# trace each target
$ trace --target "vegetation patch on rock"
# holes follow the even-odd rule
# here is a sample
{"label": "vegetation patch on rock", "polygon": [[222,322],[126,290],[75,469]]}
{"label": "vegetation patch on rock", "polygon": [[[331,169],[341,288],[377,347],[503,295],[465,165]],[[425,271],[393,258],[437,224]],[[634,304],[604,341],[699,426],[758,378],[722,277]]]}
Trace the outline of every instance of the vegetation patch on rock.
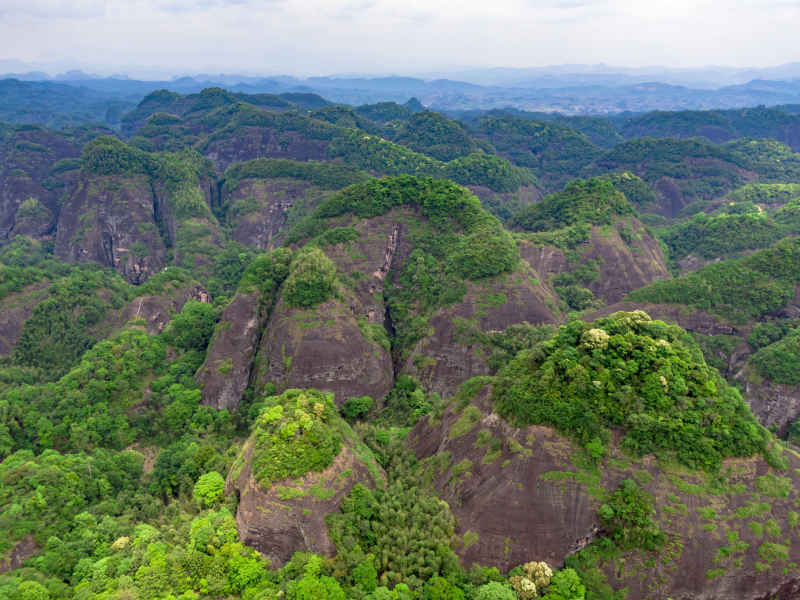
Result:
{"label": "vegetation patch on rock", "polygon": [[643,312],[619,313],[592,323],[574,321],[560,328],[554,338],[522,352],[500,372],[494,388],[494,402],[499,413],[517,425],[548,424],[583,443],[590,455],[601,456],[612,427],[624,433],[623,446],[638,455],[649,453],[673,455],[677,460],[692,467],[715,468],[727,457],[767,453],[769,434],[756,421],[740,394],[707,365],[696,343],[679,327],[652,320]]}
{"label": "vegetation patch on rock", "polygon": [[311,471],[319,472],[330,466],[341,450],[344,437],[342,433],[337,409],[328,395],[312,390],[288,390],[281,395],[268,398],[254,426],[253,435],[254,444],[252,460],[254,477],[262,489],[269,489],[272,483],[286,479],[296,479]]}

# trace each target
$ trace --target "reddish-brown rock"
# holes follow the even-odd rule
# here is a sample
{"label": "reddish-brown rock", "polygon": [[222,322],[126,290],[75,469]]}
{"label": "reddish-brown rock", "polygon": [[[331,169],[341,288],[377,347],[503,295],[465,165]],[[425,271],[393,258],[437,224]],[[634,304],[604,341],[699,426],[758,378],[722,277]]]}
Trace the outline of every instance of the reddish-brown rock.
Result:
{"label": "reddish-brown rock", "polygon": [[758,600],[775,597],[789,599],[800,584],[800,577],[794,565],[800,563],[796,508],[800,495],[800,455],[792,451],[783,454],[789,465],[785,470],[776,470],[759,457],[726,460],[718,475],[693,471],[647,456],[635,460],[611,445],[598,470],[581,467],[581,451],[548,427],[513,428],[492,411],[489,385],[480,390],[472,403],[452,403],[440,418],[430,417],[415,426],[406,442],[431,472],[435,486],[458,520],[456,548],[465,567],[473,563],[506,569],[530,560],[544,560],[556,567],[562,566],[566,557],[589,544],[602,533],[596,512],[604,493],[615,490],[623,479],[633,479],[655,498],[654,520],[667,537],[658,552],[629,551],[602,565],[608,583],[617,591],[627,587],[629,600],[729,600]]}
{"label": "reddish-brown rock", "polygon": [[[274,567],[281,567],[295,552],[304,551],[329,556],[335,554],[335,546],[329,536],[325,517],[338,510],[341,503],[355,484],[360,483],[368,487],[375,486],[374,474],[382,475],[375,462],[368,467],[347,442],[331,465],[322,472],[311,472],[300,478],[273,483],[268,490],[262,489],[253,477],[251,464],[253,448],[252,437],[247,443],[228,476],[226,486],[226,493],[236,493],[239,499],[236,518],[241,541],[256,549],[268,558]],[[374,461],[370,455],[367,460]]]}
{"label": "reddish-brown rock", "polygon": [[154,218],[154,196],[148,177],[140,175],[131,177],[111,176],[89,176],[82,179],[60,213],[55,249],[55,256],[66,262],[94,262],[116,269],[131,283],[141,283],[165,265],[166,249]]}
{"label": "reddish-brown rock", "polygon": [[317,203],[332,192],[322,190],[308,182],[290,179],[245,179],[240,182],[234,190],[225,192],[221,202],[228,207],[226,218],[232,229],[232,238],[243,245],[263,249],[272,249],[279,245],[286,232],[285,227],[288,215],[292,209],[301,214],[310,212]]}
{"label": "reddish-brown rock", "polygon": [[202,403],[219,409],[236,410],[249,383],[250,373],[264,323],[264,319],[259,292],[254,291],[249,293],[238,293],[224,310],[208,348],[205,361],[195,377],[203,390]]}
{"label": "reddish-brown rock", "polygon": [[549,282],[552,276],[567,272],[590,260],[596,264],[597,276],[585,284],[595,296],[609,303],[618,302],[630,292],[658,280],[670,278],[658,241],[650,235],[638,219],[620,219],[615,227],[592,227],[589,241],[578,249],[579,258],[572,264],[564,252],[551,246],[537,246],[529,242],[523,242],[520,247],[521,255]]}
{"label": "reddish-brown rock", "polygon": [[520,261],[515,271],[487,281],[468,283],[466,296],[460,303],[442,308],[433,315],[429,323],[432,333],[416,344],[401,370],[416,377],[428,391],[437,393],[444,397],[452,395],[461,383],[474,376],[489,374],[489,366],[479,344],[472,344],[459,335],[460,326],[474,327],[481,331],[502,331],[513,325],[528,323],[532,325],[559,322],[560,316],[556,309],[557,301],[548,288],[543,285],[537,273],[524,261]]}

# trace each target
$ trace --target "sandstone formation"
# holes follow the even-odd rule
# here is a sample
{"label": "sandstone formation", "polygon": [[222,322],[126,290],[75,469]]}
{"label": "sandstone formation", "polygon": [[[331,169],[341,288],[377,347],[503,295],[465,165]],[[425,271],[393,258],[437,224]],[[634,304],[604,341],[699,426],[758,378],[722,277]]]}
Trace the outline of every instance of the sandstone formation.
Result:
{"label": "sandstone formation", "polygon": [[592,261],[596,266],[597,276],[585,284],[595,296],[609,303],[619,302],[630,292],[652,282],[670,278],[663,254],[657,240],[653,238],[637,218],[619,219],[617,227],[592,227],[589,241],[578,249],[579,258],[572,263],[565,252],[552,246],[540,246],[524,241],[520,247],[521,255],[549,282],[553,276],[573,270],[580,265]]}
{"label": "sandstone formation", "polygon": [[623,479],[634,479],[654,497],[658,508],[654,518],[667,537],[667,544],[658,552],[630,551],[602,565],[602,572],[612,589],[628,588],[627,597],[639,599],[750,600],[795,598],[800,586],[800,578],[793,566],[800,561],[800,545],[790,540],[795,537],[799,458],[792,452],[784,453],[789,468],[777,471],[759,457],[725,460],[720,482],[710,473],[693,472],[646,457],[635,459],[612,447],[598,470],[581,467],[580,450],[550,428],[539,426],[513,428],[492,410],[490,385],[484,386],[471,402],[469,393],[450,404],[441,417],[429,417],[415,426],[406,442],[432,473],[435,487],[450,506],[457,519],[461,544],[456,546],[465,567],[473,563],[507,569],[529,560],[542,560],[559,567],[567,557],[588,545],[602,532],[597,512],[601,490],[614,490]]}
{"label": "sandstone formation", "polygon": [[155,221],[153,192],[149,180],[142,175],[128,177],[116,176],[92,176],[83,178],[61,212],[54,255],[64,262],[87,262],[92,261],[117,270],[131,283],[141,283],[165,266],[166,248]]}
{"label": "sandstone formation", "polygon": [[[235,493],[238,499],[237,521],[240,539],[269,558],[273,566],[280,567],[296,552],[301,551],[331,556],[336,552],[324,520],[327,515],[338,510],[339,505],[357,483],[370,487],[380,484],[384,475],[371,453],[342,419],[333,405],[331,395],[312,390],[287,390],[281,397],[272,397],[256,421],[252,432],[234,463],[226,481],[226,493]],[[303,453],[310,445],[317,448],[316,456],[331,449],[323,463]]]}
{"label": "sandstone formation", "polygon": [[357,482],[371,487],[374,483],[372,475],[367,467],[349,447],[344,447],[331,466],[320,473],[310,473],[299,479],[278,482],[266,491],[260,488],[252,476],[251,467],[249,463],[251,448],[245,446],[243,465],[237,475],[235,466],[228,478],[226,488],[228,493],[234,493],[240,498],[236,517],[241,541],[256,549],[268,558],[274,567],[280,567],[296,552],[301,551],[330,556],[335,553],[335,547],[330,539],[325,519],[327,515],[337,511],[340,504]]}
{"label": "sandstone formation", "polygon": [[221,202],[227,206],[226,219],[232,230],[232,238],[239,243],[250,247],[269,250],[279,245],[286,232],[285,228],[289,212],[295,207],[300,213],[309,212],[321,199],[330,194],[308,182],[290,179],[246,179],[239,182],[235,189],[224,194]]}
{"label": "sandstone formation", "polygon": [[254,357],[264,323],[264,318],[260,296],[257,292],[238,293],[223,312],[207,352],[206,360],[197,374],[197,379],[203,390],[203,403],[219,409],[236,410],[248,385]]}
{"label": "sandstone formation", "polygon": [[368,330],[362,331],[358,318],[348,304],[334,299],[310,309],[291,308],[281,298],[273,311],[261,341],[254,377],[257,389],[268,381],[275,384],[279,390],[302,387],[311,388],[334,393],[337,404],[342,404],[347,398],[367,395],[380,400],[391,390],[393,383],[393,372],[389,349],[371,337]]}
{"label": "sandstone formation", "polygon": [[116,315],[107,320],[113,320],[114,327],[121,327],[130,322],[142,321],[147,332],[152,335],[156,335],[162,332],[174,315],[180,313],[186,303],[190,300],[194,300],[205,303],[211,302],[211,297],[205,289],[193,282],[169,293],[159,294],[151,294],[139,296],[130,301],[122,310],[118,317]]}
{"label": "sandstone formation", "polygon": [[429,323],[432,333],[417,343],[403,367],[403,372],[415,376],[428,391],[437,393],[444,397],[451,396],[463,382],[472,377],[489,374],[489,368],[480,346],[465,339],[460,329],[464,327],[473,328],[483,332],[502,331],[513,325],[525,323],[533,325],[558,322],[560,316],[556,309],[557,302],[551,291],[542,284],[539,275],[525,261],[521,261],[515,272],[484,282],[470,282],[464,300],[460,303],[442,308],[434,314]]}
{"label": "sandstone formation", "polygon": [[0,356],[7,356],[12,353],[23,328],[25,321],[32,315],[37,303],[47,297],[47,283],[32,284],[19,292],[11,294],[0,300]]}

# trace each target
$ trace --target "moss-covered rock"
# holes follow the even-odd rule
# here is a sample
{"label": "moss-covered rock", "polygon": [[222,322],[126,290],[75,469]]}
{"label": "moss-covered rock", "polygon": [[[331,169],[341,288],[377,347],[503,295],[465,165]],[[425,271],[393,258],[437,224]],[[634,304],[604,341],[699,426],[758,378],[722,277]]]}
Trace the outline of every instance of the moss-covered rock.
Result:
{"label": "moss-covered rock", "polygon": [[59,219],[55,250],[56,257],[66,262],[95,262],[116,269],[131,283],[141,283],[154,273],[160,271],[166,263],[166,245],[160,235],[153,214],[154,199],[149,179],[145,174],[128,176],[112,175],[90,175],[82,179],[75,192],[66,203]]}
{"label": "moss-covered rock", "polygon": [[373,456],[339,415],[331,395],[312,390],[293,389],[265,400],[252,432],[228,475],[227,492],[238,494],[239,502],[237,516],[240,538],[267,556],[274,565],[283,565],[296,550],[331,555],[336,548],[328,535],[324,517],[338,509],[339,505],[356,483],[372,487],[383,480],[383,475]]}
{"label": "moss-covered rock", "polygon": [[[445,408],[416,425],[405,441],[421,460],[431,482],[451,507],[458,522],[456,533],[465,542],[457,549],[464,564],[495,565],[502,569],[535,559],[576,568],[591,594],[601,596],[627,587],[629,599],[684,597],[716,599],[735,597],[750,600],[773,596],[790,598],[798,583],[793,568],[800,557],[800,545],[794,542],[798,518],[795,504],[800,496],[799,455],[783,449],[759,426],[736,392],[711,372],[686,334],[634,312],[587,324],[575,321],[550,340],[523,353],[496,377],[469,380]],[[580,422],[590,412],[592,425],[620,417],[606,442],[577,443],[587,431]],[[629,443],[643,425],[666,425],[675,418],[692,421],[653,436],[657,443],[643,446]],[[717,456],[707,470],[687,467],[677,461],[703,465],[680,454],[694,449],[696,457]],[[678,408],[667,400],[683,379]],[[509,396],[520,402],[509,414]],[[659,368],[649,364],[649,357],[658,357]],[[621,343],[629,358],[620,358]],[[560,432],[544,424],[556,424]]]}
{"label": "moss-covered rock", "polygon": [[291,252],[286,249],[279,249],[269,254],[263,254],[255,258],[245,271],[239,285],[238,292],[224,310],[217,324],[202,367],[198,371],[196,378],[203,389],[203,404],[236,411],[250,382],[250,375],[258,345],[265,324],[272,310],[279,287],[288,274]]}

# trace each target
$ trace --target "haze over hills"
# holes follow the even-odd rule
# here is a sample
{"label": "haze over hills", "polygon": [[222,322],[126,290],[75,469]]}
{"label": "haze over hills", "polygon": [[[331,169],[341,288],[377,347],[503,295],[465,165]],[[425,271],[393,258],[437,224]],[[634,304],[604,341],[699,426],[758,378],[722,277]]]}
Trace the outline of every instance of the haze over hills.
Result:
{"label": "haze over hills", "polygon": [[428,74],[423,77],[382,75],[309,77],[277,76],[264,77],[232,74],[180,76],[148,81],[119,76],[101,77],[74,70],[52,76],[40,71],[19,71],[6,73],[5,78],[33,82],[56,82],[105,94],[108,100],[136,102],[149,92],[161,88],[187,94],[216,86],[247,93],[307,92],[320,94],[336,103],[361,104],[388,101],[403,103],[413,96],[435,110],[457,110],[511,108],[533,111],[596,115],[655,110],[720,109],[750,106],[800,103],[800,63],[792,63],[772,68],[754,69],[713,68],[700,69],[618,68],[602,65],[570,65],[525,69],[476,69]]}
{"label": "haze over hills", "polygon": [[650,71],[606,72],[605,67],[474,73],[465,79],[198,76],[152,81],[83,75],[0,80],[0,598],[12,600],[622,600],[796,600],[800,595],[800,106],[791,65],[742,84],[733,71],[666,72],[671,82],[649,83]]}

